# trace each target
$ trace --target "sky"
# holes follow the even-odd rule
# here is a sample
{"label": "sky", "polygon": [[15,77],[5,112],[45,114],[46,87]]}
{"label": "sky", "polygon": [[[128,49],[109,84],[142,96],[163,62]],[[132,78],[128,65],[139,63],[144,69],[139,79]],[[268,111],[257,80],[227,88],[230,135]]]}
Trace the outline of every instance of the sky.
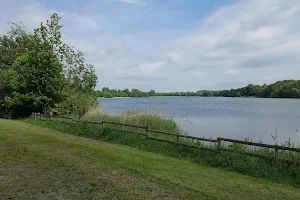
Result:
{"label": "sky", "polygon": [[9,22],[22,23],[28,32],[32,32],[41,22],[45,22],[53,12],[58,13],[61,18],[63,39],[66,43],[85,53],[87,62],[94,64],[98,80],[97,89],[104,87],[121,89],[130,88],[135,88],[145,91],[152,89],[162,92],[179,91],[196,91],[204,89],[228,89],[242,87],[248,84],[267,84],[286,79],[299,79],[300,71],[300,26],[296,23],[300,21],[300,0],[294,0],[132,0],[0,0],[0,34],[5,34],[9,28]]}

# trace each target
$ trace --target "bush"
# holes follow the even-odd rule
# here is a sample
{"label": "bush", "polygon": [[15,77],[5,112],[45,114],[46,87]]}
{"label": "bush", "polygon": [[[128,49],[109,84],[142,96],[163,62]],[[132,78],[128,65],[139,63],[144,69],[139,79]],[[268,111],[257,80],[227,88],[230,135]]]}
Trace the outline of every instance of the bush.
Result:
{"label": "bush", "polygon": [[53,109],[49,112],[55,112],[53,113],[59,116],[73,117],[78,118],[82,117],[89,109],[91,107],[95,107],[93,106],[98,105],[98,103],[96,99],[93,94],[76,92],[74,93],[69,93],[67,94],[67,98],[62,102],[58,104],[56,109]]}

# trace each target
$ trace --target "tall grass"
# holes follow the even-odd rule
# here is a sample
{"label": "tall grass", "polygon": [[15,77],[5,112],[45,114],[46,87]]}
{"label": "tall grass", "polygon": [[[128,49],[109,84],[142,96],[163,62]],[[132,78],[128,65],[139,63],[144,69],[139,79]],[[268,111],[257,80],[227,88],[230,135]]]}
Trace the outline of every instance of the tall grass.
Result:
{"label": "tall grass", "polygon": [[149,114],[146,110],[138,109],[127,110],[116,116],[110,115],[104,112],[99,110],[99,108],[95,107],[91,109],[82,117],[82,120],[98,122],[100,121],[115,122],[128,124],[142,126],[147,127],[151,127],[152,129],[165,131],[183,133],[183,130],[181,130],[175,121],[176,120],[164,118],[161,113],[157,112]]}
{"label": "tall grass", "polygon": [[[187,159],[193,162],[214,167],[220,167],[232,171],[256,177],[263,178],[278,182],[291,184],[296,187],[300,187],[300,171],[299,166],[282,163],[275,160],[266,160],[229,152],[214,152],[177,146],[172,144],[164,143],[158,141],[148,140],[143,136],[127,133],[125,131],[145,133],[145,130],[134,128],[123,127],[118,125],[100,125],[81,123],[73,123],[69,122],[63,123],[59,121],[47,121],[28,119],[25,121],[35,124],[68,133],[80,136],[88,137],[114,143],[126,145],[139,149],[153,152],[182,159]],[[98,122],[99,121],[116,122],[142,126],[149,127],[152,129],[185,134],[176,123],[174,120],[165,118],[160,115],[150,114],[143,110],[136,109],[124,112],[117,116],[110,115],[97,109],[92,109],[83,116],[82,120]],[[268,155],[274,155],[274,152],[264,148],[259,148],[251,149],[244,145],[233,144],[226,147],[231,149]],[[206,147],[217,148],[214,144],[203,143],[198,141],[196,142],[190,139],[181,139],[181,143],[189,144]],[[280,152],[280,157],[298,160],[300,160],[299,153]],[[166,139],[175,141],[175,137],[151,133],[151,137]],[[110,128],[119,129],[120,131],[113,130]]]}

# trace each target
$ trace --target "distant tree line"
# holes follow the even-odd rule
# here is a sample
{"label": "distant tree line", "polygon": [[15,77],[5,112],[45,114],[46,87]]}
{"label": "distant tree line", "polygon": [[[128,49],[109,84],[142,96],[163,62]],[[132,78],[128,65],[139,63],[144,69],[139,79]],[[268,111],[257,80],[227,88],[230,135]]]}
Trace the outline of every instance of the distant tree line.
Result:
{"label": "distant tree line", "polygon": [[126,89],[122,90],[118,89],[110,89],[107,87],[103,87],[101,91],[95,91],[95,95],[98,97],[110,98],[117,97],[142,97],[157,96],[154,94],[158,94],[153,90],[152,90],[148,92],[144,92],[137,89],[131,89],[133,90]]}
{"label": "distant tree line", "polygon": [[264,84],[263,86],[250,84],[245,87],[240,88],[236,89],[224,90],[200,90],[196,92],[155,92],[153,89],[148,92],[144,92],[137,89],[133,89],[131,90],[127,89],[123,90],[118,89],[109,89],[108,87],[104,87],[100,92],[99,90],[95,92],[97,97],[111,98],[116,97],[138,97],[161,96],[190,96],[213,97],[249,97],[272,98],[300,98],[300,80],[285,80],[281,81],[278,81],[275,83],[268,85]]}
{"label": "distant tree line", "polygon": [[26,32],[22,26],[17,24],[12,24],[11,28],[6,35],[0,36],[0,116],[12,118],[27,117],[33,112],[47,113],[61,115],[81,115],[85,113],[90,106],[96,104],[97,102],[93,92],[97,82],[97,76],[95,75],[93,66],[85,62],[84,54],[76,50],[63,42],[60,30],[62,27],[59,22],[61,17],[54,13],[46,23],[42,23],[35,29],[33,33]]}

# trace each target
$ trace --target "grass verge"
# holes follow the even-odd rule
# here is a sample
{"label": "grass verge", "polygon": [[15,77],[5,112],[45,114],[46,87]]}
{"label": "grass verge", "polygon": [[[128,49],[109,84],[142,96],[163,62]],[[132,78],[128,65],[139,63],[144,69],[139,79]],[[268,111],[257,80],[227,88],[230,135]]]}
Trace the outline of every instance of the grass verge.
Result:
{"label": "grass verge", "polygon": [[0,119],[0,196],[4,199],[122,199],[265,199],[300,199],[300,190],[287,185],[275,183],[262,179],[250,177],[220,169],[203,166],[184,160],[138,150],[130,147],[75,136],[28,124],[20,121],[4,120]]}
{"label": "grass verge", "polygon": [[[175,146],[171,144],[159,142],[159,141],[148,140],[143,136],[125,133],[126,132],[110,130],[112,127],[116,128],[115,125],[98,125],[79,123],[69,123],[71,122],[62,123],[59,121],[45,121],[29,119],[26,119],[27,122],[46,127],[56,130],[81,136],[97,139],[108,142],[126,145],[142,150],[161,154],[191,161],[203,165],[222,168],[230,171],[237,172],[259,178],[264,178],[276,182],[290,184],[298,188],[300,187],[300,171],[299,166],[282,163],[275,160],[266,160],[229,152],[214,152]],[[144,114],[140,115],[135,114],[124,117],[125,116],[103,116],[99,113],[95,115],[89,113],[83,120],[96,121],[114,119],[114,122],[120,122],[124,123],[124,119],[128,121],[125,122],[131,124],[136,124],[143,121],[142,126],[148,126],[155,121],[159,121],[164,125],[160,127],[156,127],[156,129],[161,130],[167,127],[169,132],[173,129],[180,130],[172,120],[168,121],[161,117],[157,117],[153,121],[153,116]],[[242,145],[235,145],[230,146],[229,148],[242,151],[250,151]],[[259,153],[267,155],[271,152],[265,149],[256,149],[254,153]],[[157,137],[170,140],[170,136],[165,136],[150,133],[152,137]],[[194,145],[205,146],[205,144],[199,142],[195,143],[191,140],[180,141],[182,142],[189,143],[193,143]],[[297,160],[299,157],[299,153],[293,154],[287,154],[281,153],[279,154],[288,157],[294,156]]]}

